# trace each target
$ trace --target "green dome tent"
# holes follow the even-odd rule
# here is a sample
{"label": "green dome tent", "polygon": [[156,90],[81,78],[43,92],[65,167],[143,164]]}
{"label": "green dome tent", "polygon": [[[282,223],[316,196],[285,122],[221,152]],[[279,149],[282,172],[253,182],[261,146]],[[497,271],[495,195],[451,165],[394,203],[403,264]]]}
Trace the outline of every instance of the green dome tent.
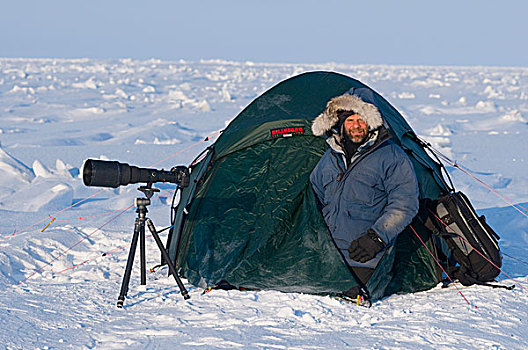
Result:
{"label": "green dome tent", "polygon": [[[226,281],[231,285],[244,288],[320,294],[335,294],[346,290],[358,284],[334,244],[322,217],[309,181],[309,175],[327,148],[325,140],[312,134],[311,125],[313,120],[325,107],[328,100],[351,89],[363,99],[378,107],[393,138],[410,156],[418,176],[421,198],[435,199],[448,188],[442,178],[440,165],[429,157],[400,113],[378,94],[357,80],[332,72],[309,72],[285,80],[258,97],[233,120],[213,145],[192,166],[191,185],[182,191],[167,244],[170,257],[190,283],[205,288]],[[396,293],[414,292],[431,288],[440,281],[440,275],[433,258],[414,233],[408,227],[398,238],[395,245],[386,253],[375,272],[366,285],[373,299]],[[434,247],[429,233],[416,219],[413,226],[432,252]]]}

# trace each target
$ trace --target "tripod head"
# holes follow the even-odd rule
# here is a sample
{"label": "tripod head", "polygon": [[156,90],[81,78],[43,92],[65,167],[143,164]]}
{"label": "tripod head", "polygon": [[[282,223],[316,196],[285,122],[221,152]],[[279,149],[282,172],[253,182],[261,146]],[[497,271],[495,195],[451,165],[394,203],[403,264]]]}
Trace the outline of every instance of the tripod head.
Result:
{"label": "tripod head", "polygon": [[160,192],[160,190],[156,188],[152,188],[152,183],[147,183],[147,185],[145,186],[141,186],[137,189],[142,192],[143,192],[145,196],[149,199],[157,192]]}
{"label": "tripod head", "polygon": [[156,188],[152,188],[152,183],[149,183],[145,186],[141,186],[137,189],[142,192],[143,192],[146,198],[143,198],[139,197],[134,200],[134,203],[137,208],[137,213],[142,212],[146,213],[147,211],[146,206],[150,205],[151,203],[150,199],[156,192],[160,192],[160,190]]}

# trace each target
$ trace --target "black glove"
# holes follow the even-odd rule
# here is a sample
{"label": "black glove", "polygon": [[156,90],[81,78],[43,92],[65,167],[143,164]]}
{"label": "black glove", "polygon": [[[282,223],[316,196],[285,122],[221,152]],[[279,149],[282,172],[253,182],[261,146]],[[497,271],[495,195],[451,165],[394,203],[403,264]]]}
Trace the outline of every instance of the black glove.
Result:
{"label": "black glove", "polygon": [[350,258],[354,260],[359,262],[364,263],[374,258],[386,245],[386,244],[378,235],[373,229],[368,229],[367,232],[357,239],[352,241],[348,249],[349,254]]}

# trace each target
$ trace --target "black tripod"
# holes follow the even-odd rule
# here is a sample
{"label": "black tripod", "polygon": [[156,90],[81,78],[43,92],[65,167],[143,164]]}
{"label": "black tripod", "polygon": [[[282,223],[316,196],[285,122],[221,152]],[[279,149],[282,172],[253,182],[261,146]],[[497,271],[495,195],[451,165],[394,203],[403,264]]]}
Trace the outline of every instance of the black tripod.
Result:
{"label": "black tripod", "polygon": [[148,183],[147,186],[142,186],[137,189],[142,192],[147,198],[136,198],[135,203],[138,215],[135,222],[134,232],[126,266],[125,272],[122,283],[121,290],[117,303],[117,308],[122,308],[127,293],[138,240],[140,240],[141,285],[146,285],[146,268],[145,245],[145,223],[146,223],[160,250],[164,261],[167,262],[170,272],[174,277],[184,299],[189,299],[190,297],[177,273],[176,269],[159,237],[152,220],[146,217],[148,211],[147,206],[151,204],[150,199],[155,192],[160,191],[151,187],[152,183]]}

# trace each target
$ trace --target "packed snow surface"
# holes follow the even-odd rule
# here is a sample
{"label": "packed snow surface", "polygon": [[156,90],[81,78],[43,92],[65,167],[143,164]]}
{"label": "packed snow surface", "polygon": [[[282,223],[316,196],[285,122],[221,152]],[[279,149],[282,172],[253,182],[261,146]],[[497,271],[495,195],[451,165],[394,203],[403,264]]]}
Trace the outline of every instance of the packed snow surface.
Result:
{"label": "packed snow surface", "polygon": [[[381,349],[528,349],[528,294],[521,286],[528,288],[528,146],[528,68],[312,65],[214,61],[186,62],[118,60],[0,59],[0,323],[0,344],[7,349],[101,348],[108,349],[182,348],[317,349],[340,348]],[[305,71],[330,70],[354,77],[379,92],[401,111],[416,132],[449,158],[464,167],[468,174],[447,163],[447,168],[458,190],[463,190],[501,236],[501,246],[504,253],[504,270],[520,284],[512,291],[481,286],[459,287],[468,304],[454,285],[409,295],[394,295],[376,302],[370,310],[328,297],[269,291],[213,291],[208,293],[185,282],[192,298],[186,302],[164,268],[148,274],[146,287],[139,284],[139,265],[137,257],[124,309],[115,308],[136,216],[132,200],[140,195],[135,185],[111,189],[85,187],[81,178],[83,162],[88,158],[109,159],[144,167],[168,168],[181,164],[189,164],[247,104],[278,82]],[[174,186],[164,184],[148,210],[159,230],[170,225],[170,205]],[[152,268],[160,261],[158,249],[150,237],[147,241],[147,265]],[[507,285],[517,284],[501,273],[499,283]],[[518,203],[522,207],[512,208],[508,203]]]}

